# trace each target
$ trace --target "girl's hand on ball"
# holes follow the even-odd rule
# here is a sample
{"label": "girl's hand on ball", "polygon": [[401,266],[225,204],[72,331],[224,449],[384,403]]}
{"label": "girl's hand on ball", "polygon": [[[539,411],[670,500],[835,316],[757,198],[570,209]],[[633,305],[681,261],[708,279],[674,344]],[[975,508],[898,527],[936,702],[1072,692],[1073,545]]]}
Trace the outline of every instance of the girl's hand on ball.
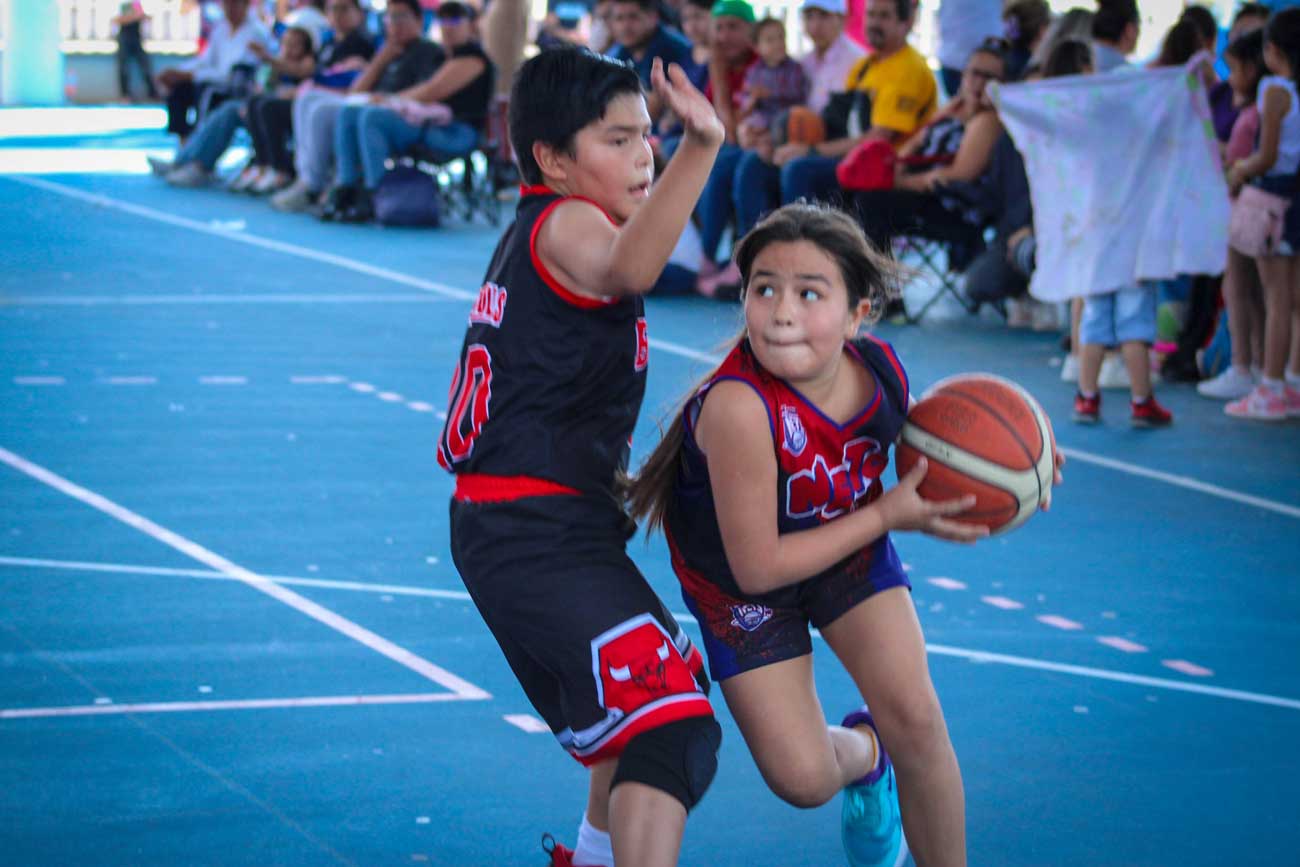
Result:
{"label": "girl's hand on ball", "polygon": [[884,494],[877,503],[888,530],[918,530],[937,537],[957,542],[972,543],[988,535],[987,527],[948,520],[949,516],[959,515],[975,505],[976,498],[973,494],[946,501],[933,501],[922,498],[916,490],[926,474],[928,463],[923,457],[895,486]]}

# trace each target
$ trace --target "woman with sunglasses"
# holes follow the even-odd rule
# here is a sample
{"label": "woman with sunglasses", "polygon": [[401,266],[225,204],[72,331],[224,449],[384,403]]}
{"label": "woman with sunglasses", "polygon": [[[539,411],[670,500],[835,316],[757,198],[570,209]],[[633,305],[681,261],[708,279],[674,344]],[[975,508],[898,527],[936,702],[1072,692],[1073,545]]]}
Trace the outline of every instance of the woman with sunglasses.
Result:
{"label": "woman with sunglasses", "polygon": [[887,250],[893,236],[923,229],[926,235],[958,233],[970,226],[967,204],[945,189],[954,183],[974,182],[985,172],[1003,128],[985,94],[986,84],[1005,78],[1004,39],[988,38],[972,53],[963,72],[957,95],[936,114],[935,118],[899,149],[892,189],[873,189],[853,194],[863,229],[876,246]]}

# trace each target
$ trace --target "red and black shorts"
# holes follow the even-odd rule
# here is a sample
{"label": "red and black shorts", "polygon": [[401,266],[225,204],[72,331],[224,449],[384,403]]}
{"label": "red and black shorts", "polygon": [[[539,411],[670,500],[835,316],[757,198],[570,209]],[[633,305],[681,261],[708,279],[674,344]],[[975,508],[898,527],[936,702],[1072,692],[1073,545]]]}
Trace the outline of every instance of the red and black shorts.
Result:
{"label": "red and black shorts", "polygon": [[533,706],[555,734],[561,745],[585,766],[619,755],[630,738],[654,727],[691,717],[712,715],[702,657],[629,558],[624,547],[634,527],[618,508],[590,497],[560,495],[491,503],[451,502],[451,546],[453,559],[471,596]]}

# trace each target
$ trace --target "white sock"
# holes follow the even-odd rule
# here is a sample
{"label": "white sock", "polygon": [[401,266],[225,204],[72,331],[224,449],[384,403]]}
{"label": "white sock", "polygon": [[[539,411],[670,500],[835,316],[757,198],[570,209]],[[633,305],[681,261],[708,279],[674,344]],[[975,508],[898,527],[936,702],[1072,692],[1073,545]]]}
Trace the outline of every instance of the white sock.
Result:
{"label": "white sock", "polygon": [[614,861],[610,832],[597,830],[589,821],[585,813],[580,826],[573,858],[574,867],[613,867]]}
{"label": "white sock", "polygon": [[1279,379],[1275,380],[1266,376],[1261,381],[1263,385],[1275,394],[1281,394],[1285,386],[1285,379]]}

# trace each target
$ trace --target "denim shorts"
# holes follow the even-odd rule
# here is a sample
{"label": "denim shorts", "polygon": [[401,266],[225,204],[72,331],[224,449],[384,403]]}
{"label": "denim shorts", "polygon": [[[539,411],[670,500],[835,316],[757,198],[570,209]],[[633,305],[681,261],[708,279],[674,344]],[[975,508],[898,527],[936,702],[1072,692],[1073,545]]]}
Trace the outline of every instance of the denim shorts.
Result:
{"label": "denim shorts", "polygon": [[1111,346],[1130,341],[1153,342],[1156,336],[1156,284],[1145,283],[1104,294],[1085,297],[1080,327],[1080,343],[1085,344],[1098,344]]}

